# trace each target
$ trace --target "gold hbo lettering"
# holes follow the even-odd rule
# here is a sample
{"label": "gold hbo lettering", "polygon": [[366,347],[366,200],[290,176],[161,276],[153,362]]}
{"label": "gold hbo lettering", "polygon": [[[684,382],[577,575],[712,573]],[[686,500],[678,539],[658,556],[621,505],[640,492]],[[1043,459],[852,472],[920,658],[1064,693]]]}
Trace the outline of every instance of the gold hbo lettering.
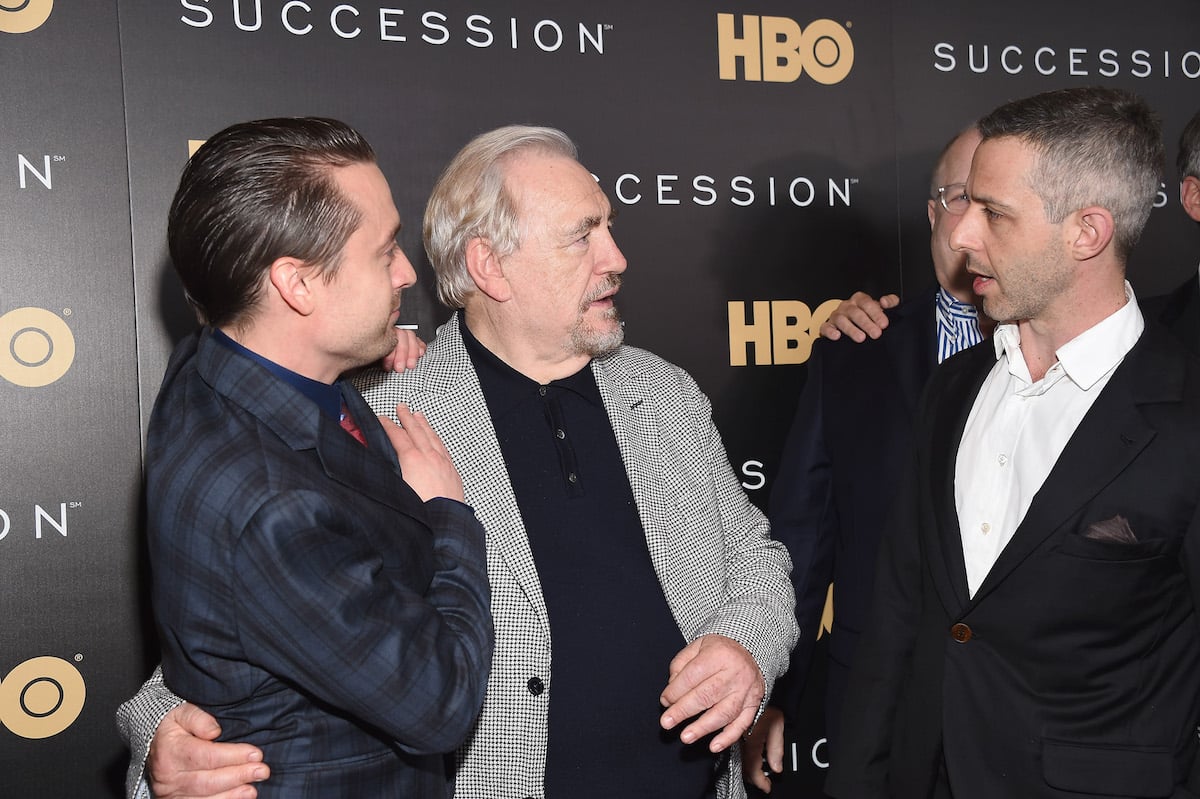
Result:
{"label": "gold hbo lettering", "polygon": [[812,80],[827,85],[839,83],[849,74],[854,62],[854,47],[847,28],[829,19],[817,19],[804,28],[791,18],[770,16],[740,15],[740,33],[735,15],[721,12],[717,16],[720,80],[734,80],[738,79],[738,62],[741,62],[745,81],[793,82],[806,72]]}
{"label": "gold hbo lettering", "polygon": [[33,658],[16,666],[0,682],[0,723],[16,735],[30,739],[48,738],[64,731],[78,718],[85,702],[86,690],[83,678],[73,664],[59,658],[46,656]]}
{"label": "gold hbo lettering", "polygon": [[17,34],[30,32],[44,24],[49,17],[53,8],[53,0],[0,0],[0,32]]}
{"label": "gold hbo lettering", "polygon": [[729,301],[728,308],[730,366],[747,366],[748,352],[753,351],[753,362],[755,366],[805,363],[810,356],[812,344],[819,336],[820,328],[840,302],[839,298],[822,302],[814,311],[799,300],[752,301],[748,313],[745,301]]}
{"label": "gold hbo lettering", "polygon": [[48,310],[26,306],[0,315],[0,378],[19,386],[35,388],[45,386],[58,380],[68,371],[75,357],[75,339],[69,327],[61,318]]}

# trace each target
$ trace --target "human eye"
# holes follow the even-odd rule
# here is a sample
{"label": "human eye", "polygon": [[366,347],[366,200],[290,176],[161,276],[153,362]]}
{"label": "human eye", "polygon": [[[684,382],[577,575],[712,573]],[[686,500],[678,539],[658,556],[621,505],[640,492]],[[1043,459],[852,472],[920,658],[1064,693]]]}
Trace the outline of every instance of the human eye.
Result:
{"label": "human eye", "polygon": [[1003,217],[1003,214],[985,206],[984,209],[985,218],[990,222],[996,221]]}

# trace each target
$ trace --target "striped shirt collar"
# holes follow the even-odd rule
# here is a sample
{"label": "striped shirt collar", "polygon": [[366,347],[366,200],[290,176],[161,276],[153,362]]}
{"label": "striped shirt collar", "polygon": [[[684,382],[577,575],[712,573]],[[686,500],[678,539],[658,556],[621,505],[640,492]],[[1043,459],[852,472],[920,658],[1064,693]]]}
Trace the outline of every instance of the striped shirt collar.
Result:
{"label": "striped shirt collar", "polygon": [[938,344],[938,364],[962,350],[981,342],[983,337],[979,327],[977,309],[974,304],[961,302],[943,287],[939,287],[936,297],[936,321]]}

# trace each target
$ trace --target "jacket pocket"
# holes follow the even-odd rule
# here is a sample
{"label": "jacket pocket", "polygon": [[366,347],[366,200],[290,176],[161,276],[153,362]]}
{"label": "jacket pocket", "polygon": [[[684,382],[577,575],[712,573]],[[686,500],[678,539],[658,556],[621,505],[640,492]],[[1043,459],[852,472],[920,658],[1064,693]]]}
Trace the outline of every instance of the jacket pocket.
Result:
{"label": "jacket pocket", "polygon": [[1172,751],[1164,747],[1130,747],[1076,744],[1046,739],[1043,743],[1043,774],[1048,785],[1060,790],[1114,797],[1170,797],[1174,788]]}

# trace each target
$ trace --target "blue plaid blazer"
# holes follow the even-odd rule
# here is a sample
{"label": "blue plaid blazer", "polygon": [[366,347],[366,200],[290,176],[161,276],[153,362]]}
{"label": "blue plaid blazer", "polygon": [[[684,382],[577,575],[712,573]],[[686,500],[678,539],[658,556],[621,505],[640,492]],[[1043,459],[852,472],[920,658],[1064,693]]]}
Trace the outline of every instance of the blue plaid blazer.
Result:
{"label": "blue plaid blazer", "polygon": [[163,671],[167,687],[217,716],[225,740],[249,741],[262,748],[273,777],[259,787],[259,797],[431,797],[448,795],[452,785],[446,757],[469,732],[480,708],[490,660],[492,637],[483,529],[466,505],[442,498],[424,504],[404,482],[386,434],[360,395],[347,385],[343,398],[369,441],[365,449],[312,402],[263,367],[213,340],[207,329],[176,348],[151,419],[146,454],[148,529],[155,613],[163,650]]}

